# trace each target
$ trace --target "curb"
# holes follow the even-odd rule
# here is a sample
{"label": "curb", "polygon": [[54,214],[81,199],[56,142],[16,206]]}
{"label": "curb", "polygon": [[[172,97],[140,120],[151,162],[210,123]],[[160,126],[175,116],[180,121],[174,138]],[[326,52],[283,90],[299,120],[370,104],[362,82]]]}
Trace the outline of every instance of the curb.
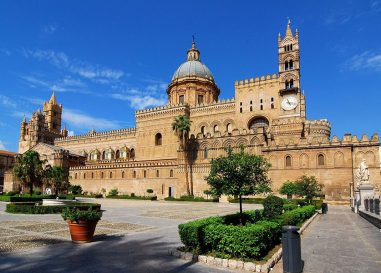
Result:
{"label": "curb", "polygon": [[[253,272],[268,273],[279,261],[282,257],[282,247],[264,264],[257,264],[250,262],[245,262],[237,260],[231,259],[226,259],[218,258],[210,256],[193,254],[189,252],[182,252],[176,249],[168,249],[168,254],[175,257],[194,262],[198,262],[206,264],[217,267],[241,270]],[[316,218],[320,214],[316,212],[309,220],[307,220],[300,229],[299,233],[302,234],[306,229]]]}

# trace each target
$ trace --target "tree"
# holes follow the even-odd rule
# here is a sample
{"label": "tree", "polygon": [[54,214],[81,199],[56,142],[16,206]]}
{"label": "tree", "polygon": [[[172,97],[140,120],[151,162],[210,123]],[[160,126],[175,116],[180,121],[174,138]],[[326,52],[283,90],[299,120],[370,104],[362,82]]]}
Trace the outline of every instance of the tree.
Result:
{"label": "tree", "polygon": [[52,167],[48,164],[45,170],[45,174],[44,183],[46,187],[50,187],[53,191],[56,196],[62,191],[64,191],[68,189],[70,185],[69,180],[69,174],[68,170],[63,168],[59,166],[54,166]]}
{"label": "tree", "polygon": [[322,184],[319,184],[315,176],[305,176],[305,175],[301,177],[296,181],[297,193],[298,195],[303,196],[304,196],[307,201],[308,199],[308,203],[311,203],[311,200],[315,197],[320,196],[323,186]]}
{"label": "tree", "polygon": [[184,115],[180,115],[176,117],[175,118],[172,124],[172,128],[177,134],[179,138],[181,148],[183,151],[184,161],[185,177],[186,181],[187,193],[189,195],[193,195],[193,184],[190,188],[188,174],[188,155],[187,151],[188,147],[188,136],[190,129],[191,122],[188,116]]}
{"label": "tree", "polygon": [[267,173],[271,165],[261,156],[257,155],[251,155],[245,152],[243,147],[241,147],[241,151],[235,154],[231,148],[226,149],[227,152],[227,156],[221,156],[211,161],[211,170],[209,176],[206,177],[207,182],[210,186],[213,194],[219,197],[223,194],[230,195],[239,196],[241,223],[242,221],[242,196],[256,194],[270,191],[270,180],[267,175]]}
{"label": "tree", "polygon": [[41,160],[37,151],[29,150],[23,154],[16,156],[15,164],[13,168],[13,173],[21,182],[24,187],[29,188],[29,192],[32,197],[33,191],[33,186],[40,186],[44,177],[44,170],[43,166],[46,162],[46,160]]}
{"label": "tree", "polygon": [[294,195],[298,193],[296,182],[287,180],[288,181],[284,182],[282,186],[280,187],[279,192],[280,194],[287,195],[287,198],[290,199],[292,198],[292,195]]}

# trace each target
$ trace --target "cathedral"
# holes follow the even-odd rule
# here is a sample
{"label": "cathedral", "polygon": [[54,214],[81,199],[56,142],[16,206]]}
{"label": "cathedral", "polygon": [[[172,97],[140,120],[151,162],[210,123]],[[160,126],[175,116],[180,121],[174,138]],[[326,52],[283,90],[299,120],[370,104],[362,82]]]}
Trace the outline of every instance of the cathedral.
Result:
{"label": "cathedral", "polygon": [[[220,90],[212,73],[201,60],[201,55],[194,41],[186,56],[186,61],[180,65],[173,75],[166,91],[168,96],[168,104],[155,108],[136,111],[136,128],[128,128],[102,132],[91,131],[85,135],[67,136],[67,128],[61,129],[61,115],[64,110],[62,104],[58,104],[54,93],[49,101],[44,104],[43,112],[39,111],[35,112],[29,122],[22,120],[19,144],[19,153],[32,149],[39,151],[55,164],[64,165],[70,169],[70,184],[81,185],[84,191],[96,193],[117,188],[121,194],[145,195],[147,189],[152,189],[159,199],[170,196],[178,197],[187,194],[186,175],[188,175],[194,195],[201,196],[208,186],[204,178],[209,174],[210,160],[226,153],[225,148],[230,147],[237,150],[243,145],[247,152],[264,156],[271,164],[269,174],[274,192],[287,180],[295,180],[304,175],[313,175],[323,184],[326,199],[348,201],[352,195],[355,185],[355,171],[364,158],[369,168],[371,182],[379,189],[381,184],[380,165],[380,144],[378,135],[358,137],[347,133],[340,139],[335,136],[331,137],[331,125],[327,119],[313,120],[306,119],[306,99],[301,89],[300,72],[299,30],[292,31],[289,21],[285,33],[278,36],[278,72],[270,75],[235,81],[235,99],[219,100]],[[172,129],[172,122],[178,115],[187,115],[191,121],[189,153],[193,154],[188,164],[184,164],[184,154],[179,144],[179,139]]]}

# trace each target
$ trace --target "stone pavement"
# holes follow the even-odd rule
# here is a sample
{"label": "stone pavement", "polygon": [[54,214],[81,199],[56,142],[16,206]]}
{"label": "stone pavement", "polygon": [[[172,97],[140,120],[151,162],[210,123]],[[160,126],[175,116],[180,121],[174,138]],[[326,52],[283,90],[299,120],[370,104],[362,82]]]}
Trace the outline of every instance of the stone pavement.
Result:
{"label": "stone pavement", "polygon": [[[328,214],[319,216],[306,230],[303,234],[301,243],[302,249],[302,259],[304,262],[304,273],[381,273],[381,231],[359,216],[351,211],[349,207],[345,206],[329,206]],[[271,273],[282,273],[282,259]]]}
{"label": "stone pavement", "polygon": [[[63,221],[60,215],[18,215],[4,213],[5,203],[0,202],[0,272],[92,272],[206,272],[216,273],[228,271],[177,259],[167,254],[167,250],[181,245],[177,228],[178,224],[192,219],[214,215],[220,215],[235,212],[239,209],[237,204],[202,203],[188,202],[159,202],[127,200],[94,200],[102,204],[102,209],[106,210],[102,219],[97,226],[97,235],[94,242],[88,244],[78,245],[71,243]],[[261,206],[244,204],[244,209],[255,209]]]}

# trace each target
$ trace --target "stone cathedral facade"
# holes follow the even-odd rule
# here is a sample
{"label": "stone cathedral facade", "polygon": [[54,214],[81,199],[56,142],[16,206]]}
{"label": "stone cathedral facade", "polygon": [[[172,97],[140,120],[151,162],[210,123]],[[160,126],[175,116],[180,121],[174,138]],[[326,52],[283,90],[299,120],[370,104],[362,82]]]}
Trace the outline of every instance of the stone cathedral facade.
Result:
{"label": "stone cathedral facade", "polygon": [[[87,134],[68,137],[66,129],[61,131],[61,119],[62,105],[57,105],[55,96],[44,106],[44,115],[40,112],[34,114],[28,125],[25,120],[21,123],[20,153],[35,146],[38,142],[54,144],[55,150],[67,151],[84,159],[77,164],[70,164],[71,184],[81,184],[84,191],[97,193],[104,189],[108,191],[116,187],[120,193],[144,195],[147,189],[152,189],[159,198],[186,195],[186,189],[183,154],[179,149],[178,136],[172,131],[171,124],[177,115],[188,115],[192,122],[190,134],[193,158],[188,171],[195,195],[203,195],[203,191],[209,187],[204,179],[209,172],[211,159],[224,154],[227,146],[238,150],[242,144],[249,153],[263,155],[272,165],[269,173],[273,189],[277,190],[286,180],[294,180],[303,175],[314,175],[325,187],[326,198],[332,200],[349,200],[355,179],[355,171],[362,159],[366,159],[372,181],[378,188],[381,184],[380,165],[380,144],[378,135],[357,137],[347,133],[343,138],[331,137],[331,125],[327,119],[309,120],[306,115],[306,98],[301,90],[300,69],[299,34],[297,30],[293,33],[289,22],[285,35],[278,34],[278,60],[279,68],[276,74],[235,81],[235,99],[219,100],[220,91],[213,75],[200,58],[200,53],[194,42],[188,51],[186,60],[175,72],[167,88],[168,104],[164,106],[136,111],[136,128],[131,128],[102,132],[91,131]],[[41,146],[37,149],[44,149],[46,154],[50,148]],[[44,133],[35,133],[38,128]]]}

